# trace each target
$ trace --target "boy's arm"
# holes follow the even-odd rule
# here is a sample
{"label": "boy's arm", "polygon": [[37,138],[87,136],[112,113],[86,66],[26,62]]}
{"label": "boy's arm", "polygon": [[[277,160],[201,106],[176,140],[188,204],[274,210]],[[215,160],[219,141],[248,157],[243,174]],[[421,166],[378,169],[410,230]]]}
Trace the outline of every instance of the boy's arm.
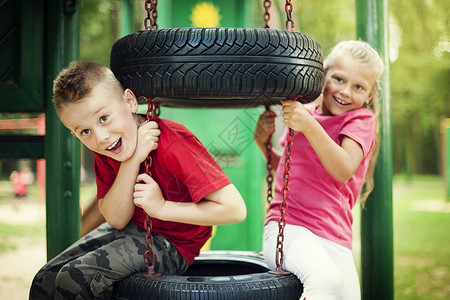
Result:
{"label": "boy's arm", "polygon": [[242,197],[234,185],[230,184],[206,195],[202,200],[197,203],[191,202],[175,202],[165,200],[162,195],[159,186],[151,177],[146,174],[140,174],[137,181],[142,183],[136,184],[134,196],[134,203],[138,206],[143,208],[150,216],[161,220],[191,224],[208,226],[235,223],[243,221],[246,216],[246,207]]}
{"label": "boy's arm", "polygon": [[363,151],[361,145],[355,141],[347,137],[343,138],[341,145],[337,144],[328,134],[323,128],[308,112],[301,103],[291,100],[282,101],[283,105],[283,123],[294,130],[302,132],[308,140],[311,145],[318,156],[322,164],[329,174],[337,181],[344,182],[351,178],[359,166],[363,158]]}
{"label": "boy's arm", "polygon": [[160,132],[156,122],[146,122],[141,125],[138,130],[138,142],[134,154],[127,160],[121,163],[118,173],[111,187],[104,197],[99,200],[99,208],[108,223],[112,226],[118,229],[123,229],[129,222],[134,214],[135,206],[133,200],[133,194],[136,178],[139,174],[140,164],[145,160],[149,153],[158,147],[157,143]]}
{"label": "boy's arm", "polygon": [[99,199],[99,208],[102,214],[110,225],[118,229],[123,229],[129,222],[134,214],[135,206],[132,200],[132,196],[136,177],[138,175],[140,163],[134,163],[130,161],[122,163],[116,178],[110,189],[102,199]]}

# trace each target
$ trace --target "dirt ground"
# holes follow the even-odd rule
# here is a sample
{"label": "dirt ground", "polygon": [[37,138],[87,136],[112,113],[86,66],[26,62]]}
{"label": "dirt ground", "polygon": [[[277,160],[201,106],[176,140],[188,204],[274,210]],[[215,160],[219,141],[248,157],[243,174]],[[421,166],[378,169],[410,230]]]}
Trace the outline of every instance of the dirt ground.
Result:
{"label": "dirt ground", "polygon": [[[31,282],[35,274],[46,261],[46,243],[44,235],[42,238],[33,238],[32,244],[26,244],[30,242],[24,238],[19,238],[13,242],[17,244],[16,250],[10,250],[0,253],[0,300],[23,300],[28,299],[28,294]],[[11,204],[2,204],[0,207],[0,222],[7,224],[28,224],[45,223],[45,208],[36,204],[25,204],[21,206],[19,211],[14,210]]]}

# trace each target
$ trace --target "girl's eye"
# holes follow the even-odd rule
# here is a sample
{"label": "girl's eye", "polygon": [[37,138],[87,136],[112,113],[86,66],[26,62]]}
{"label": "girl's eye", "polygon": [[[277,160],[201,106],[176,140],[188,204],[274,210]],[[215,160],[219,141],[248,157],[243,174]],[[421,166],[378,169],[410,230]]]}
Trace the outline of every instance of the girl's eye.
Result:
{"label": "girl's eye", "polygon": [[85,136],[89,135],[91,131],[89,129],[85,129],[81,131],[81,135],[84,136]]}
{"label": "girl's eye", "polygon": [[344,80],[340,77],[335,77],[335,80],[340,83],[342,83]]}
{"label": "girl's eye", "polygon": [[355,85],[355,88],[358,90],[364,90],[363,86],[359,85]]}

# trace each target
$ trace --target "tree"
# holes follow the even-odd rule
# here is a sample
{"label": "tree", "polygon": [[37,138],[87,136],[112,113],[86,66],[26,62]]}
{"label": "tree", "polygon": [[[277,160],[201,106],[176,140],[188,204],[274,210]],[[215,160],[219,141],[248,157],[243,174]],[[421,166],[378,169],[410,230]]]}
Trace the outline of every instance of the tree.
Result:
{"label": "tree", "polygon": [[448,85],[450,81],[450,62],[448,34],[448,14],[450,5],[448,1],[402,0],[400,1],[390,1],[390,9],[394,23],[398,24],[398,36],[391,36],[399,45],[397,58],[391,62],[391,101],[394,144],[394,168],[395,172],[418,173],[431,173],[436,174],[440,172],[440,150],[440,119],[450,116],[449,90]]}

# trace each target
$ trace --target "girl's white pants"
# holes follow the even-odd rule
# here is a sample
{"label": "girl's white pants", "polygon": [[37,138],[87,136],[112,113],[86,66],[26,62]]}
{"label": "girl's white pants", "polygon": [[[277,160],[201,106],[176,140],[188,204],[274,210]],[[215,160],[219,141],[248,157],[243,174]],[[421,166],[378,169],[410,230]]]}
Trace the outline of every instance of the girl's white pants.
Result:
{"label": "girl's white pants", "polygon": [[[304,291],[300,299],[313,300],[361,300],[359,279],[351,250],[336,243],[317,236],[304,227],[286,224],[284,231],[283,255],[283,269],[289,271],[297,276],[303,284]],[[264,228],[263,252],[265,260],[271,269],[276,269],[276,264],[275,260],[277,235],[279,230],[277,222],[271,221]]]}

